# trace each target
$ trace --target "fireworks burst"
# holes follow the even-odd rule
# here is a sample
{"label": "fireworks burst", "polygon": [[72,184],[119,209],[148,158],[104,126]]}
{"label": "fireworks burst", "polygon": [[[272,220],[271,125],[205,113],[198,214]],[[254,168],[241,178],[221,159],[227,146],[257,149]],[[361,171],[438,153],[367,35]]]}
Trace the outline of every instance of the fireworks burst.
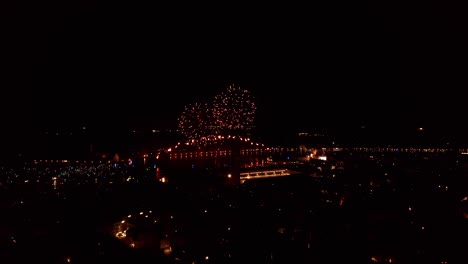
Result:
{"label": "fireworks burst", "polygon": [[193,142],[205,142],[229,135],[244,135],[253,128],[254,117],[256,108],[254,100],[249,91],[232,85],[223,92],[215,96],[211,104],[207,103],[201,103],[197,102],[193,104],[186,106],[184,111],[178,120],[178,128],[181,133]]}
{"label": "fireworks burst", "polygon": [[226,91],[215,96],[213,104],[213,116],[219,133],[224,134],[228,133],[233,134],[245,133],[253,128],[254,117],[256,108],[253,98],[251,95],[249,90],[242,89],[231,84]]}
{"label": "fireworks burst", "polygon": [[212,119],[210,108],[207,103],[201,103],[197,102],[186,106],[184,111],[181,115],[178,120],[178,128],[181,133],[189,139],[197,139],[204,136],[208,133],[208,129],[211,127]]}

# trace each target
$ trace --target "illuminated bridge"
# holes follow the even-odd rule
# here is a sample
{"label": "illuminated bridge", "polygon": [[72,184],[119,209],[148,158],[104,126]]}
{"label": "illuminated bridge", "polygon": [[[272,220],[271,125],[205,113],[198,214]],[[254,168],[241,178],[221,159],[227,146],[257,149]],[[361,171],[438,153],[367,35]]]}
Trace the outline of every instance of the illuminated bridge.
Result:
{"label": "illuminated bridge", "polygon": [[268,169],[243,172],[240,173],[240,179],[241,183],[243,183],[247,180],[263,179],[268,178],[282,177],[300,174],[300,172],[287,169],[282,168],[284,169]]}
{"label": "illuminated bridge", "polygon": [[242,169],[260,166],[263,167],[268,163],[272,162],[273,156],[277,159],[285,158],[290,159],[283,152],[288,149],[280,147],[268,147],[261,143],[254,142],[249,138],[234,136],[224,136],[220,135],[204,138],[201,140],[189,140],[185,142],[179,142],[172,147],[165,150],[161,154],[168,167],[180,169],[183,167],[205,167],[218,168],[222,170],[227,167],[231,168],[228,178],[230,183],[236,185],[246,180],[287,176],[298,173],[284,169],[273,169],[270,165],[269,168],[261,171],[252,171],[246,172]]}

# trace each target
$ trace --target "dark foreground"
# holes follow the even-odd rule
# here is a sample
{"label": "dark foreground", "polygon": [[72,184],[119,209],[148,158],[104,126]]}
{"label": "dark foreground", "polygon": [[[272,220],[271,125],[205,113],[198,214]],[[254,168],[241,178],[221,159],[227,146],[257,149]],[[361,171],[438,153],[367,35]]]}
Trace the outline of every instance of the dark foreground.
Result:
{"label": "dark foreground", "polygon": [[27,181],[20,184],[3,181],[0,190],[0,263],[314,263],[468,263],[466,237],[467,233],[466,204],[463,199],[467,194],[465,170],[461,165],[447,166],[443,163],[421,159],[419,163],[409,163],[378,161],[355,161],[359,165],[340,173],[320,177],[304,174],[282,178],[250,181],[236,187],[215,183],[164,183],[154,180],[113,182],[105,184],[91,184],[88,180],[53,187],[50,183]]}

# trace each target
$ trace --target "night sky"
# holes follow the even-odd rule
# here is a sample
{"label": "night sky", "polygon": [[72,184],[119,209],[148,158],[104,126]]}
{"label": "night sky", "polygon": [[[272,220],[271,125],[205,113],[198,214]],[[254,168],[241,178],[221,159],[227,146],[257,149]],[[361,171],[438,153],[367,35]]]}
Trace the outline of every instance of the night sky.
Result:
{"label": "night sky", "polygon": [[67,128],[85,125],[108,129],[157,128],[175,128],[177,118],[185,105],[200,99],[208,99],[232,83],[252,91],[258,105],[257,126],[266,129],[279,126],[298,129],[320,127],[379,127],[385,129],[411,129],[421,127],[449,135],[462,135],[468,131],[465,119],[467,41],[465,7],[424,1],[403,4],[393,1],[379,1],[380,4],[348,1],[300,5],[291,4],[243,5],[238,4],[208,5],[200,2],[176,5],[87,0],[83,1],[49,1],[8,7],[3,18],[3,47],[2,108],[4,134],[19,138],[33,131],[52,128]]}

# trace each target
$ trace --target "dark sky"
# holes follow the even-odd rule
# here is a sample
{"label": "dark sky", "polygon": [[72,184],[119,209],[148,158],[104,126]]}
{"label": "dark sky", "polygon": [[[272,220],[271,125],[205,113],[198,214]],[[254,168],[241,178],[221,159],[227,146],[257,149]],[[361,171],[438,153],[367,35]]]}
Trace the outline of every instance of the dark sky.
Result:
{"label": "dark sky", "polygon": [[83,124],[116,128],[139,127],[171,127],[185,105],[196,100],[209,98],[232,83],[251,90],[258,104],[258,127],[285,126],[295,128],[338,126],[425,127],[440,131],[466,131],[465,119],[467,39],[465,8],[454,3],[430,1],[399,2],[391,1],[337,1],[299,5],[291,4],[240,5],[234,2],[217,6],[196,2],[189,4],[159,4],[89,0],[56,1],[10,6],[4,9],[3,51],[2,106],[5,128],[9,133],[53,127],[75,127]]}

